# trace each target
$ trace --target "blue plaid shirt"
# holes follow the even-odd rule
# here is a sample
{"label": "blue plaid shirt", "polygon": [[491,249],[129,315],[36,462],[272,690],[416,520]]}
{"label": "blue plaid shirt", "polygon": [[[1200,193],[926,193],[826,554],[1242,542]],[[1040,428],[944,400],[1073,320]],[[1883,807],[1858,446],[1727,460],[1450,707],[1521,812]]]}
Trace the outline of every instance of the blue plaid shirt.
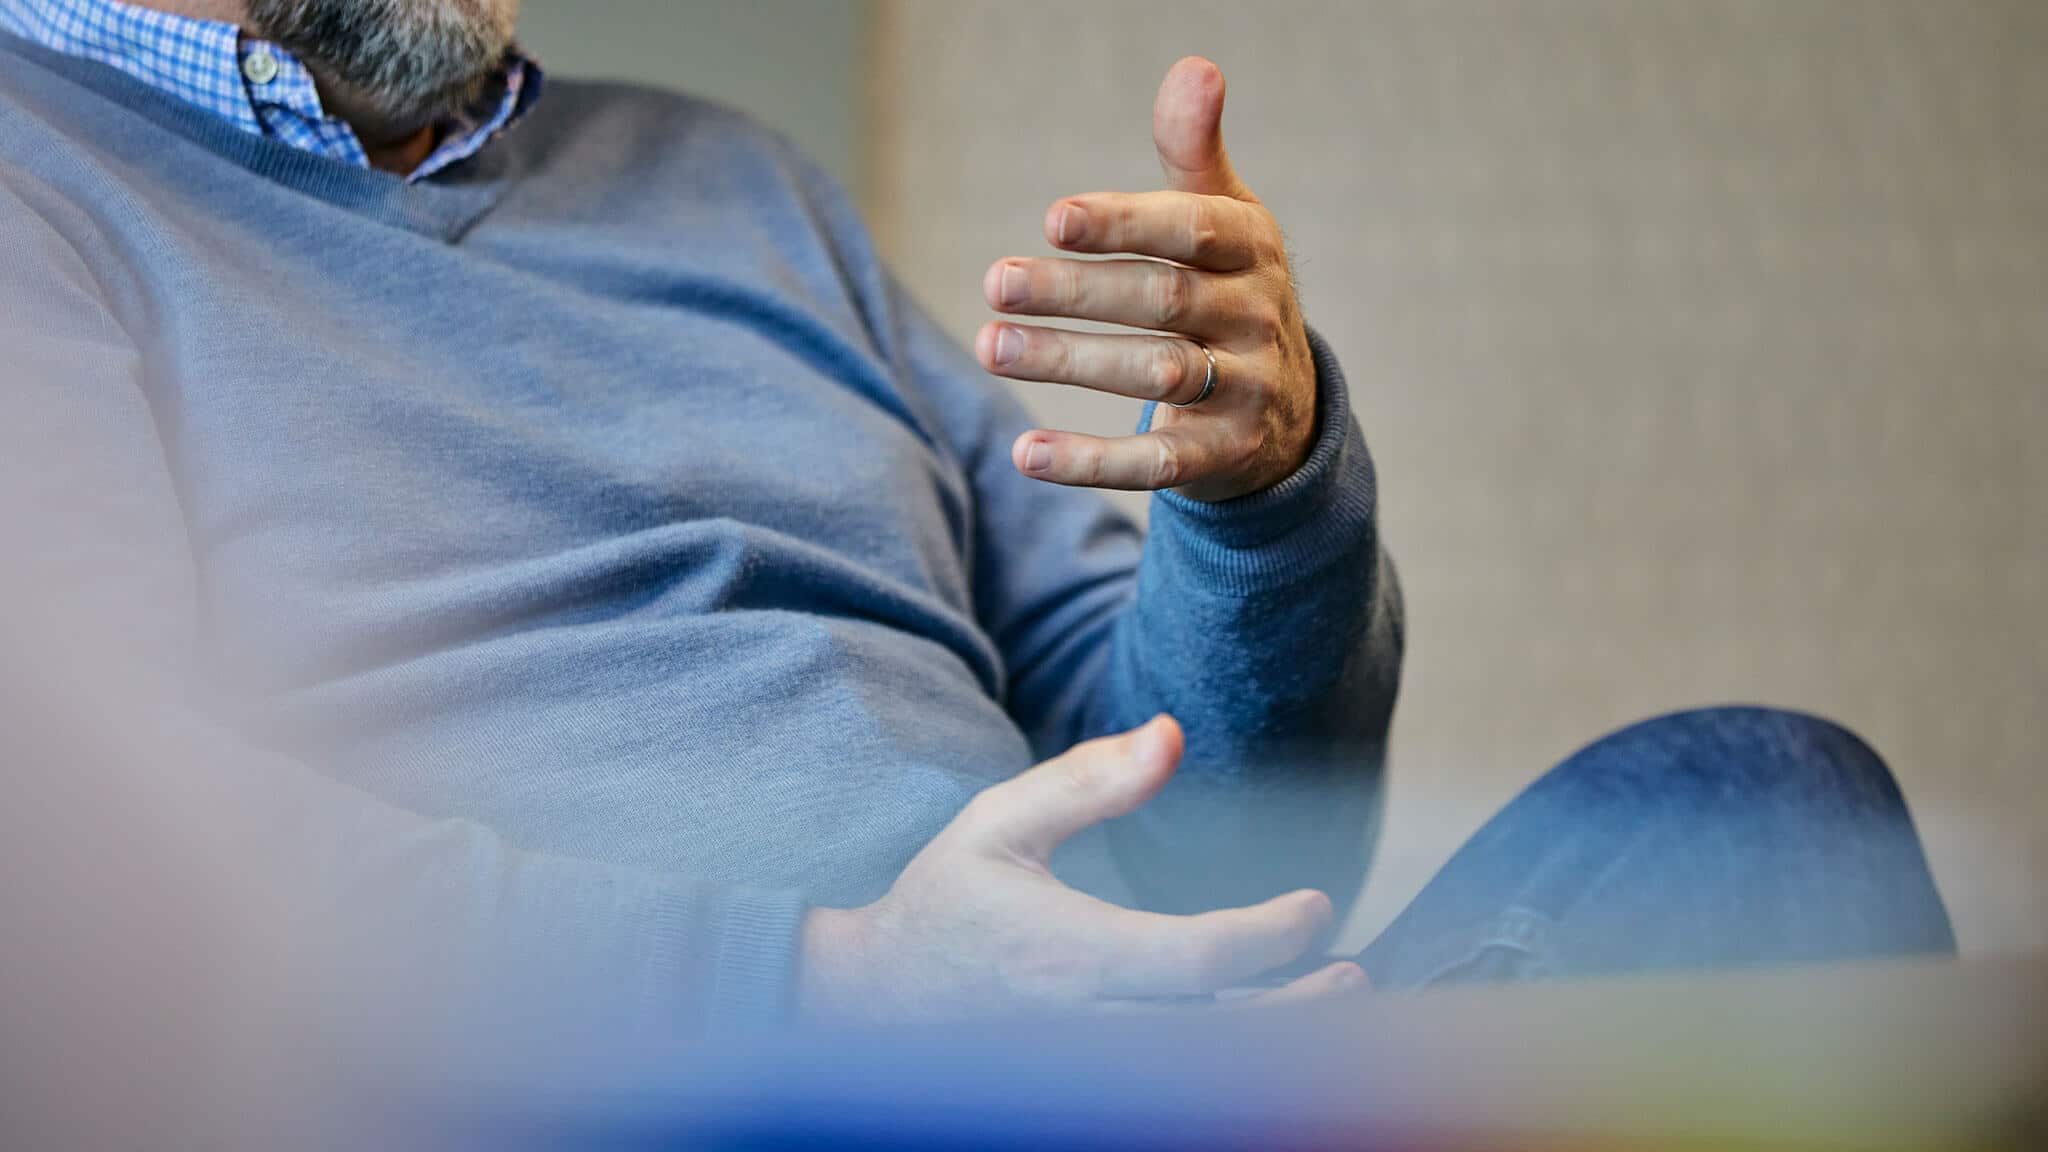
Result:
{"label": "blue plaid shirt", "polygon": [[[171,96],[222,117],[255,134],[269,136],[303,150],[362,167],[370,166],[369,156],[351,126],[325,112],[311,74],[301,62],[280,45],[245,34],[234,24],[184,17],[113,0],[0,0],[0,28],[57,52],[107,64]],[[538,96],[542,75],[532,60],[514,51],[479,105],[439,125],[439,145],[406,179],[418,181],[471,156],[521,116]]]}

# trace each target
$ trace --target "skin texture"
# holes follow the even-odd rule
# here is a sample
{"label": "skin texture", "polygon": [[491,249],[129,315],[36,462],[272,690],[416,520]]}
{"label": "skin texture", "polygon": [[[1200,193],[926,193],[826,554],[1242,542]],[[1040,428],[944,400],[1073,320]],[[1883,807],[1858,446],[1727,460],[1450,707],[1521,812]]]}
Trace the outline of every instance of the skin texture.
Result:
{"label": "skin texture", "polygon": [[[1163,788],[1180,759],[1183,737],[1176,723],[1163,715],[1134,731],[1089,742],[981,793],[912,861],[881,901],[857,910],[815,909],[807,918],[799,992],[800,1011],[813,1022],[848,1023],[1130,1009],[1148,998],[1199,996],[1244,982],[1300,956],[1328,931],[1333,917],[1329,898],[1316,891],[1295,891],[1254,906],[1179,917],[1123,909],[1067,888],[1052,876],[1047,863],[1056,846],[1086,827],[1133,811]],[[1348,993],[1367,986],[1363,969],[1341,961],[1236,1005],[1271,1004]]]}
{"label": "skin texture", "polygon": [[1316,373],[1279,225],[1231,167],[1220,130],[1226,88],[1221,71],[1209,60],[1188,56],[1174,65],[1161,84],[1153,112],[1153,137],[1168,189],[1141,193],[1099,192],[1063,198],[1048,209],[1043,228],[1050,244],[1071,253],[1136,255],[1147,259],[1002,258],[988,269],[983,287],[989,306],[1003,313],[1100,321],[1151,330],[1159,335],[1088,334],[1010,322],[991,322],[980,331],[974,350],[984,367],[1000,376],[1083,387],[1143,399],[1185,403],[1199,396],[1208,367],[1202,344],[1215,356],[1218,382],[1211,397],[1188,409],[1160,407],[1147,434],[1112,438],[1040,429],[1023,434],[1013,446],[1013,464],[1027,476],[1062,484],[1136,490],[1173,489],[1198,500],[1217,501],[1261,491],[1297,470],[1315,440]]}

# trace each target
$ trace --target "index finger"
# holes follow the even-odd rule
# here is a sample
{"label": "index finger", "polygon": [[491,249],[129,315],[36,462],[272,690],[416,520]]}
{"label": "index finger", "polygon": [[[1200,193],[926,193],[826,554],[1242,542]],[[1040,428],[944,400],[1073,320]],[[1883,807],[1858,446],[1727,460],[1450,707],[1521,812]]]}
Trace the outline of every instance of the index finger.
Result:
{"label": "index finger", "polygon": [[1158,257],[1209,271],[1228,272],[1251,268],[1264,255],[1268,229],[1260,207],[1224,197],[1169,191],[1133,193],[1103,192],[1065,198],[1051,206],[1044,221],[1047,240],[1058,248],[1083,253],[1129,253]]}

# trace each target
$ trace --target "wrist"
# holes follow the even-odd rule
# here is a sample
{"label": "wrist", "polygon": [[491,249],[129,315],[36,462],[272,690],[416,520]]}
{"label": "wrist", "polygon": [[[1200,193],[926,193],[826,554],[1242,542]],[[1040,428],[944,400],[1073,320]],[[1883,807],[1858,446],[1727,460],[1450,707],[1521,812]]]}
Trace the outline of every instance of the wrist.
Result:
{"label": "wrist", "polygon": [[1373,550],[1376,485],[1371,461],[1352,413],[1343,372],[1321,336],[1310,330],[1311,350],[1316,363],[1316,412],[1308,458],[1275,485],[1237,499],[1213,503],[1193,500],[1176,491],[1157,492],[1146,549],[1185,569],[1207,587],[1235,594],[1269,592],[1326,570],[1332,563],[1351,563]]}
{"label": "wrist", "polygon": [[1246,495],[1255,495],[1268,491],[1302,472],[1309,462],[1320,435],[1322,425],[1321,378],[1312,373],[1305,404],[1297,411],[1289,411],[1283,428],[1274,432],[1274,439],[1283,445],[1274,455],[1276,463]]}

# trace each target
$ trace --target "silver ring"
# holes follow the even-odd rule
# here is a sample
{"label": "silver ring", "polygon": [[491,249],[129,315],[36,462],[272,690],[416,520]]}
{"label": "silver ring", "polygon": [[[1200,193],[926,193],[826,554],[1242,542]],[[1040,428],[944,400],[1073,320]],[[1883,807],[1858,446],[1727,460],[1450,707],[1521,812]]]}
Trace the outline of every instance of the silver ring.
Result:
{"label": "silver ring", "polygon": [[1198,395],[1188,401],[1181,403],[1167,402],[1171,407],[1183,409],[1198,405],[1209,398],[1214,390],[1218,373],[1216,359],[1212,351],[1204,344],[1198,341],[1193,341],[1207,359],[1207,369],[1203,383]]}

